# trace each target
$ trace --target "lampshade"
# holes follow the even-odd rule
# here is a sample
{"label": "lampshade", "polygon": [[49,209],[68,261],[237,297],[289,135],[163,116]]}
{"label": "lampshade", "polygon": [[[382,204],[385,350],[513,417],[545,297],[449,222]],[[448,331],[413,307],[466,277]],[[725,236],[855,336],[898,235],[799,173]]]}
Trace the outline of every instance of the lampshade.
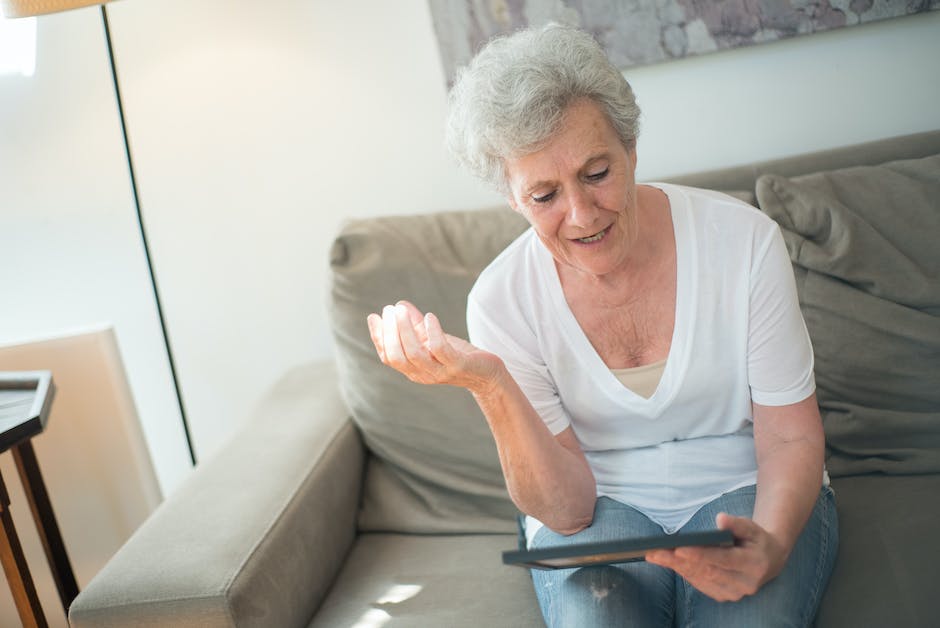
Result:
{"label": "lampshade", "polygon": [[0,7],[4,17],[9,18],[27,17],[59,12],[88,6],[104,4],[112,0],[0,0]]}

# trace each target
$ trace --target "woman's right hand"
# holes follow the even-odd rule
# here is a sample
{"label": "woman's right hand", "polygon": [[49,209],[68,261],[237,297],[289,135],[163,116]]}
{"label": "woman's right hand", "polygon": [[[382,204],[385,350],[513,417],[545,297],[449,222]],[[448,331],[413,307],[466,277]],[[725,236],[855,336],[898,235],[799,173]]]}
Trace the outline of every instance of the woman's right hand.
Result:
{"label": "woman's right hand", "polygon": [[400,301],[395,305],[388,305],[384,307],[381,315],[373,313],[368,316],[367,320],[372,341],[382,362],[404,374],[411,381],[424,384],[446,384],[464,387],[476,394],[484,394],[498,383],[504,371],[502,362],[498,356],[481,350],[464,340],[444,332],[438,319],[433,313],[422,314],[417,307],[406,301]]}

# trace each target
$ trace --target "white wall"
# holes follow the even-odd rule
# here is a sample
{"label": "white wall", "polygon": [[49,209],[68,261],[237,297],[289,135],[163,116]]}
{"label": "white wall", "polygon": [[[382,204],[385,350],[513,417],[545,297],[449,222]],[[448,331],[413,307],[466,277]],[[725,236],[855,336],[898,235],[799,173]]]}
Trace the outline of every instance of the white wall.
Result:
{"label": "white wall", "polygon": [[[269,385],[294,363],[329,357],[331,346],[324,303],[329,243],[340,222],[351,217],[492,205],[500,199],[454,168],[441,147],[445,89],[427,3],[419,1],[212,0],[129,0],[109,5],[141,195],[198,455],[204,459],[243,420]],[[940,12],[917,16],[627,71],[644,111],[638,177],[649,179],[940,127],[940,83],[936,61],[940,56]],[[30,223],[34,240],[54,231],[20,207],[16,221]],[[76,290],[77,308],[99,309],[104,298],[99,292]],[[126,347],[126,361],[131,371],[150,363],[142,347]],[[12,310],[21,330],[32,328],[27,308],[18,305]],[[145,423],[149,408],[165,402],[137,397]],[[146,430],[156,461],[162,455],[152,429]],[[28,289],[8,277],[18,295]],[[124,271],[98,269],[111,279]],[[161,409],[168,431],[172,412]]]}
{"label": "white wall", "polygon": [[[97,7],[42,17],[37,22],[37,56],[34,76],[0,75],[0,346],[59,336],[113,324],[144,429],[163,491],[173,488],[190,470],[189,460],[136,223],[101,21]],[[11,368],[0,358],[0,370]]]}
{"label": "white wall", "polygon": [[110,8],[142,198],[182,382],[199,456],[209,455],[223,434],[244,418],[265,389],[292,364],[330,355],[331,345],[324,304],[327,287],[327,252],[339,224],[347,217],[493,204],[496,198],[454,169],[442,148],[440,125],[444,114],[445,92],[427,5],[419,1],[339,3],[286,0],[264,3],[226,0],[118,2]]}
{"label": "white wall", "polygon": [[734,165],[867,141],[940,127],[940,10],[929,14],[907,17],[667,63],[631,69],[625,73],[635,90],[643,111],[638,177],[648,179]]}

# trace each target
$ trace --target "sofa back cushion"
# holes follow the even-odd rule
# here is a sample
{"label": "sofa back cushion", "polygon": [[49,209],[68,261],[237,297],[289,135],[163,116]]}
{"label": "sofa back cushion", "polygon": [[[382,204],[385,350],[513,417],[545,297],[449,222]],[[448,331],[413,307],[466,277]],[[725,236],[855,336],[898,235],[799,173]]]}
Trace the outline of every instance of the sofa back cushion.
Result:
{"label": "sofa back cushion", "polygon": [[469,393],[455,387],[418,385],[381,363],[369,338],[366,315],[405,298],[421,310],[435,312],[448,332],[465,338],[467,334],[465,315],[467,295],[481,270],[528,226],[522,218],[507,208],[366,219],[347,223],[335,241],[331,252],[332,282],[330,310],[341,389],[355,421],[372,455],[367,467],[359,525],[361,530],[428,533],[468,533],[513,531],[516,510],[507,494],[492,436],[483,417]]}
{"label": "sofa back cushion", "polygon": [[940,155],[920,159],[890,162],[879,166],[850,168],[791,178],[766,174],[758,179],[756,191],[760,207],[780,224],[795,268],[801,305],[815,351],[817,391],[827,436],[827,466],[833,476],[875,472],[904,474],[940,471],[940,262]]}

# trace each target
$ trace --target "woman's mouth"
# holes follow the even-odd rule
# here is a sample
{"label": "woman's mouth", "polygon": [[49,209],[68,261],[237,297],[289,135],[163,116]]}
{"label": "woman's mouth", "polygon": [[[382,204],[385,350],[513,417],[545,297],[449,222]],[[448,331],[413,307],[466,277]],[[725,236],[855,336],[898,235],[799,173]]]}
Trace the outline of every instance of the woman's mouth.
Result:
{"label": "woman's mouth", "polygon": [[606,234],[609,230],[609,225],[608,227],[594,235],[582,238],[577,238],[576,240],[582,243],[592,243],[601,240]]}

